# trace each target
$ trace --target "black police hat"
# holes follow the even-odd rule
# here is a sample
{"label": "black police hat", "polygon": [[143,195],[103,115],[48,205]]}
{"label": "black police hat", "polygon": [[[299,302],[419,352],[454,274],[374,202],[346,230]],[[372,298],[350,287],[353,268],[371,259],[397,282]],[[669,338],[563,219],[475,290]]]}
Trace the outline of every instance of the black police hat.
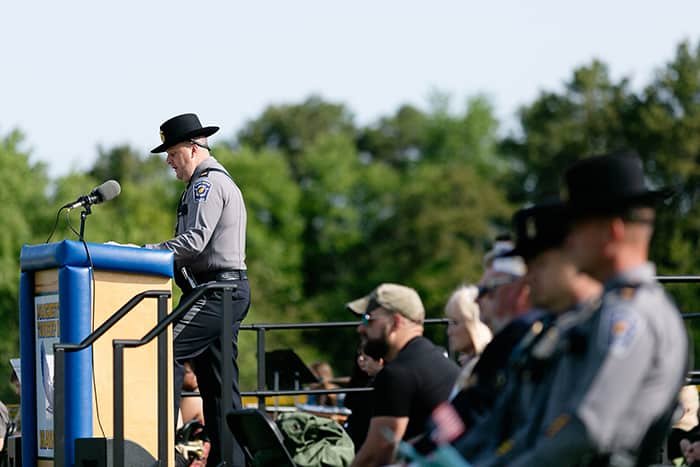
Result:
{"label": "black police hat", "polygon": [[512,226],[515,236],[515,248],[506,255],[511,256],[521,256],[526,262],[548,249],[560,247],[563,243],[568,232],[569,222],[566,206],[558,200],[549,200],[531,207],[518,210],[512,217]]}
{"label": "black police hat", "polygon": [[654,206],[656,202],[671,195],[672,191],[668,189],[655,190],[648,188],[646,184],[641,160],[635,152],[618,152],[589,158],[578,161],[568,168],[565,174],[565,187],[564,198],[571,215],[575,217],[584,217],[600,214],[615,214],[626,208],[633,206]]}
{"label": "black police hat", "polygon": [[162,144],[152,149],[150,153],[160,153],[165,151],[174,145],[193,138],[202,137],[208,137],[220,129],[216,126],[202,127],[199,118],[193,112],[176,116],[164,122],[160,127],[160,136]]}

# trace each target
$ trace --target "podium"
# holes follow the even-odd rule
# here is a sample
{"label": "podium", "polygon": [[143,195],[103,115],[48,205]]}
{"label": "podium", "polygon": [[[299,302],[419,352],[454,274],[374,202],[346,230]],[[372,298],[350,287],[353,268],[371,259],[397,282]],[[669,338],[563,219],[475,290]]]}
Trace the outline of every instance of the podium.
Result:
{"label": "podium", "polygon": [[[22,456],[24,465],[54,466],[53,346],[56,342],[78,344],[135,295],[146,290],[172,290],[173,258],[171,252],[112,245],[62,241],[57,243],[23,246],[20,257],[20,350],[22,374]],[[70,466],[75,463],[75,440],[80,438],[103,437],[110,439],[113,435],[113,396],[112,339],[141,339],[157,322],[157,300],[144,300],[89,348],[65,355],[65,418],[55,422],[62,423],[65,436],[63,465]],[[125,387],[124,437],[157,459],[158,428],[157,421],[157,344],[155,340],[144,347],[126,350],[124,361]],[[173,411],[168,409],[168,450],[174,453],[174,428]],[[172,407],[172,366],[168,365],[168,408]],[[172,336],[169,328],[167,335],[168,362],[172,362]]]}

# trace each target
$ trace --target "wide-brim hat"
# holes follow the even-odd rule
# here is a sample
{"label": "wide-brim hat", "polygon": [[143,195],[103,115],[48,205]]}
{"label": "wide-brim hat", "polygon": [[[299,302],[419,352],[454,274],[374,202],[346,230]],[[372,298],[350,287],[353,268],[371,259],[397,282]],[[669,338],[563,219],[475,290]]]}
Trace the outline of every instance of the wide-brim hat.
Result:
{"label": "wide-brim hat", "polygon": [[512,226],[515,237],[515,248],[506,254],[506,256],[519,256],[528,261],[544,251],[562,246],[568,233],[570,222],[567,206],[558,199],[550,199],[544,202],[517,211],[512,217]]}
{"label": "wide-brim hat", "polygon": [[200,137],[207,137],[218,131],[220,127],[214,126],[203,127],[200,122],[199,118],[194,113],[187,113],[176,116],[164,122],[160,127],[160,134],[161,144],[151,150],[151,153],[160,153],[177,144],[190,139]]}
{"label": "wide-brim hat", "polygon": [[569,213],[574,217],[584,217],[600,214],[613,214],[631,206],[647,206],[651,207],[674,193],[670,188],[654,189],[647,186],[641,160],[635,152],[617,152],[583,159],[570,166],[565,173],[565,185],[562,197],[566,203]]}

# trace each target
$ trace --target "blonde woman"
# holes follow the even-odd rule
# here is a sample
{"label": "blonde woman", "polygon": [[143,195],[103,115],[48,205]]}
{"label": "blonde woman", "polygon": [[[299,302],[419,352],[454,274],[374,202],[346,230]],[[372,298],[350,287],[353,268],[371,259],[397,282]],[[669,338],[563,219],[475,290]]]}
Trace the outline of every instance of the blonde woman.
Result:
{"label": "blonde woman", "polygon": [[460,356],[458,358],[462,368],[450,395],[450,400],[464,387],[482,351],[491,340],[493,336],[489,328],[481,321],[479,306],[476,302],[478,291],[477,287],[471,286],[461,286],[451,294],[445,308],[445,314],[448,320],[448,327],[447,331],[450,350]]}

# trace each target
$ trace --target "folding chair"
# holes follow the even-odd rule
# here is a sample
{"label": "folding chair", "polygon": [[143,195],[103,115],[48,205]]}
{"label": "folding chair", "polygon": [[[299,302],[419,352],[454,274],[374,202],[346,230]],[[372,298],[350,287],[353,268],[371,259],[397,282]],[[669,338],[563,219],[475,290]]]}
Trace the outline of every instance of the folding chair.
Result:
{"label": "folding chair", "polygon": [[256,409],[241,409],[229,412],[226,417],[229,428],[251,462],[258,466],[283,467],[296,467],[283,441],[283,436],[276,424],[261,411]]}

